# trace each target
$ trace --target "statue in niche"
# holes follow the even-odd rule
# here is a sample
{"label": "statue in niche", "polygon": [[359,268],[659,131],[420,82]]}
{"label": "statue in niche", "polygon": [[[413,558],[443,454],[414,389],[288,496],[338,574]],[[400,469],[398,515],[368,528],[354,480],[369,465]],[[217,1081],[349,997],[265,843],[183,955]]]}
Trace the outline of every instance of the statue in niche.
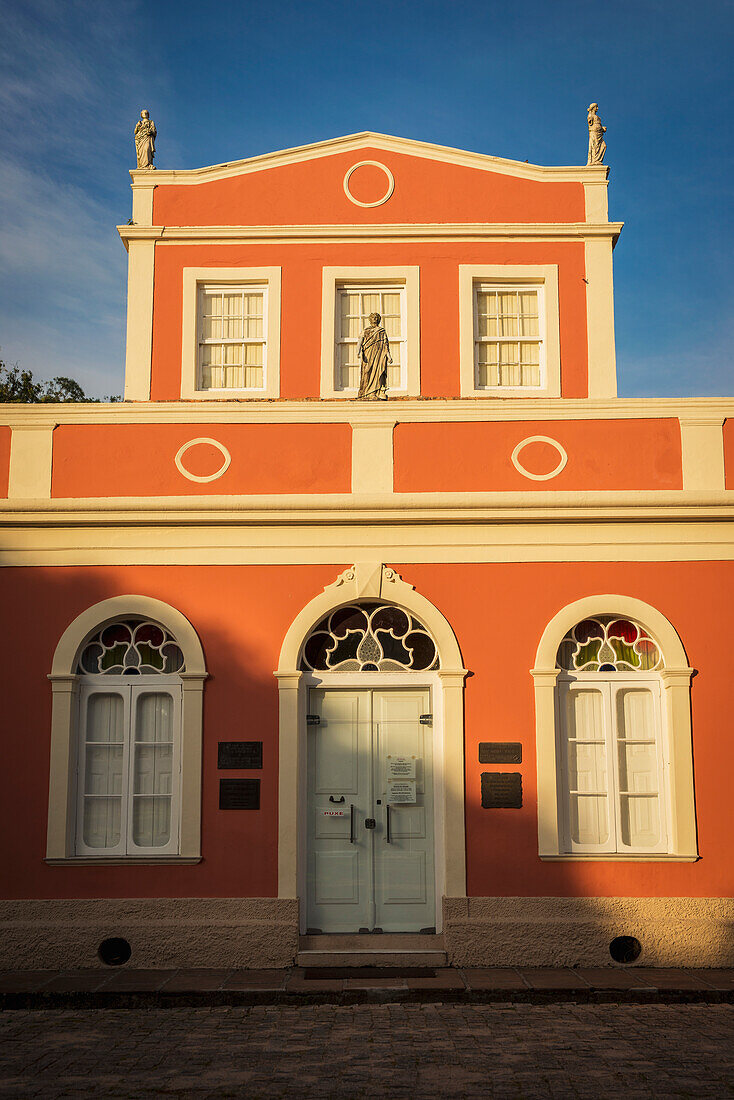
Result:
{"label": "statue in niche", "polygon": [[148,110],[141,110],[141,120],[136,125],[134,133],[137,158],[137,168],[154,170],[155,140],[157,133],[155,123],[150,119]]}
{"label": "statue in niche", "polygon": [[360,366],[360,383],[358,399],[387,399],[387,367],[392,361],[388,337],[385,328],[381,324],[381,314],[374,312],[369,315],[369,325],[362,331],[357,351],[357,360]]}
{"label": "statue in niche", "polygon": [[589,140],[587,166],[592,165],[602,165],[606,150],[606,144],[602,136],[606,131],[606,127],[602,125],[597,113],[598,109],[598,103],[591,103],[588,108],[587,119],[589,134]]}

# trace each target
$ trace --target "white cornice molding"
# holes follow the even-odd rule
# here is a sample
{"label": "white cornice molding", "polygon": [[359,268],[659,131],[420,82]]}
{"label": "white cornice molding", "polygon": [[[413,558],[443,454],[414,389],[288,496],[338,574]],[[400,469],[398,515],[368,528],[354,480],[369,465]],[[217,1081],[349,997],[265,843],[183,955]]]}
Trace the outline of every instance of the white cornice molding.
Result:
{"label": "white cornice molding", "polygon": [[417,243],[423,240],[438,241],[465,241],[503,239],[527,240],[610,239],[615,244],[625,223],[621,222],[590,223],[584,222],[555,223],[435,223],[358,225],[350,224],[321,225],[193,226],[117,225],[117,232],[127,248],[130,241],[149,240],[172,243],[198,241],[214,244],[242,240],[252,243],[267,243],[274,240],[284,243],[342,241],[407,240]]}
{"label": "white cornice molding", "polygon": [[[367,148],[449,163],[478,170],[543,182],[605,183],[610,169],[606,166],[541,166],[425,142],[366,131],[288,149],[275,151],[236,161],[188,170],[156,169],[154,182],[155,186],[168,185],[195,185],[271,169]],[[150,170],[131,170],[130,175],[134,185],[148,183],[151,179]]]}
{"label": "white cornice molding", "polygon": [[580,398],[514,399],[510,398],[392,399],[387,404],[363,402],[353,399],[291,401],[286,399],[270,400],[177,401],[173,402],[127,401],[112,403],[0,404],[0,425],[20,429],[47,429],[66,424],[272,424],[293,423],[370,425],[383,423],[387,419],[400,423],[597,420],[602,419],[672,419],[712,422],[734,417],[734,399],[730,398],[626,398],[604,399]]}

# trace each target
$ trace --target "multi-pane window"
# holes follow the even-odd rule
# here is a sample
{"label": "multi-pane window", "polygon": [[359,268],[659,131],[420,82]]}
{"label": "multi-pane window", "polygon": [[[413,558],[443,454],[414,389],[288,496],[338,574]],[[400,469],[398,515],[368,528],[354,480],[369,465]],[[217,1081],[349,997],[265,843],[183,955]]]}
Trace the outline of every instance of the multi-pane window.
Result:
{"label": "multi-pane window", "polygon": [[198,390],[263,390],[266,384],[265,373],[267,342],[267,286],[248,285],[243,287],[227,286],[203,286],[199,288],[198,333]]}
{"label": "multi-pane window", "polygon": [[357,350],[362,332],[370,324],[369,317],[371,313],[379,313],[389,340],[392,364],[388,366],[387,379],[387,390],[404,390],[406,386],[404,370],[406,362],[406,336],[405,287],[400,285],[386,286],[349,286],[337,287],[335,389],[342,391],[358,391],[360,380],[360,366],[357,360]]}
{"label": "multi-pane window", "polygon": [[500,286],[482,283],[474,283],[474,337],[476,384],[477,389],[509,388],[539,388],[542,383],[543,349],[542,330],[542,287],[519,284],[514,286]]}
{"label": "multi-pane window", "polygon": [[180,741],[182,690],[178,673],[183,667],[183,656],[173,637],[155,623],[125,620],[108,625],[86,644],[77,665],[81,683],[79,726],[76,849],[77,855],[104,856],[164,855],[178,852]]}
{"label": "multi-pane window", "polygon": [[667,851],[660,682],[656,671],[663,663],[656,642],[640,627],[629,620],[600,617],[579,622],[560,645],[558,662],[562,670],[558,680],[560,776],[566,851],[570,853],[651,853]]}

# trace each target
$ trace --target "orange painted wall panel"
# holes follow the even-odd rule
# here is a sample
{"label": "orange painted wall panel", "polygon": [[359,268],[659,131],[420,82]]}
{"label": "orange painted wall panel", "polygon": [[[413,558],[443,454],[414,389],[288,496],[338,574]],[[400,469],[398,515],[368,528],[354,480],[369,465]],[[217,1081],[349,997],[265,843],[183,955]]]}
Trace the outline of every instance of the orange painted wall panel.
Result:
{"label": "orange painted wall panel", "polygon": [[[220,180],[192,185],[159,185],[154,192],[153,222],[158,225],[261,225],[492,222],[552,223],[582,221],[586,218],[583,183],[539,182],[366,147],[358,152],[343,153]],[[350,202],[343,189],[343,178],[350,167],[364,160],[375,160],[386,165],[394,175],[395,187],[392,196],[382,205],[366,209]],[[380,169],[358,169],[349,181],[352,194],[362,201],[374,201],[384,195],[388,181]]]}
{"label": "orange painted wall panel", "polygon": [[[299,610],[349,563],[326,566],[242,567],[7,568],[0,571],[0,604],[15,629],[0,633],[0,665],[5,671],[1,737],[4,766],[0,773],[0,835],[14,839],[4,850],[0,892],[15,897],[275,896],[276,890],[277,822],[278,692],[273,673],[284,634]],[[403,577],[442,611],[455,631],[469,676],[465,696],[465,759],[468,890],[471,896],[730,896],[732,885],[728,782],[734,766],[734,741],[722,735],[722,718],[734,708],[734,684],[721,670],[720,609],[734,600],[734,564],[725,562],[691,563],[622,563],[423,565],[393,563]],[[678,630],[693,668],[692,711],[698,832],[701,859],[695,864],[608,862],[542,863],[537,856],[535,725],[532,669],[539,637],[550,618],[572,600],[607,591],[643,599],[663,612]],[[203,862],[191,867],[48,867],[44,863],[52,692],[46,678],[58,638],[74,616],[97,601],[123,593],[145,593],[176,606],[192,622],[202,639],[209,676],[204,691]],[[228,812],[218,810],[217,741],[262,738],[265,747],[260,812]],[[482,810],[480,803],[480,773],[493,767],[478,764],[478,743],[487,740],[521,741],[524,802],[521,810]]]}
{"label": "orange painted wall panel", "polygon": [[[52,497],[148,496],[350,492],[351,479],[351,429],[349,425],[275,424],[236,425],[214,424],[118,425],[59,426],[54,433]],[[216,439],[231,453],[231,463],[221,478],[203,483],[188,480],[175,465],[175,456],[183,444],[198,438]],[[180,459],[188,472],[207,477],[221,468],[224,455],[209,443],[193,446]]]}
{"label": "orange painted wall panel", "polygon": [[559,265],[560,342],[563,397],[587,396],[587,343],[584,245],[580,242],[434,243],[225,245],[155,245],[155,268],[151,395],[153,400],[179,400],[181,392],[183,268],[281,266],[282,272],[281,329],[281,397],[291,399],[318,398],[320,389],[322,267],[366,267],[420,265],[421,394],[428,397],[459,397],[459,264],[496,264]]}
{"label": "orange painted wall panel", "polygon": [[0,497],[7,497],[8,491],[11,438],[12,432],[10,428],[5,426],[0,426]]}
{"label": "orange painted wall panel", "polygon": [[734,488],[734,419],[727,419],[723,426],[723,439],[725,470],[725,485],[727,489]]}
{"label": "orange painted wall panel", "polygon": [[[682,488],[681,444],[678,420],[672,418],[649,420],[639,419],[580,421],[397,424],[394,432],[395,492],[438,492],[630,490]],[[545,436],[558,442],[569,455],[565,468],[551,480],[539,481],[522,476],[510,459],[517,444],[531,436]],[[548,443],[535,442],[522,449],[517,461],[533,474],[550,473],[559,463],[560,453]]]}

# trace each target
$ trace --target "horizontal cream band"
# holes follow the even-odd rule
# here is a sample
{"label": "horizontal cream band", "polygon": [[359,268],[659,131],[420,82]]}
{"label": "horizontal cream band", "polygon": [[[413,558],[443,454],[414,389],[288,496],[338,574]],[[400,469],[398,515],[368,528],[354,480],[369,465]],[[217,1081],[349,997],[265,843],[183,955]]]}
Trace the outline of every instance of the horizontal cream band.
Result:
{"label": "horizontal cream band", "polygon": [[0,566],[169,564],[254,565],[340,564],[346,561],[375,560],[438,564],[520,562],[734,560],[734,534],[730,522],[624,523],[455,524],[318,526],[293,524],[286,528],[269,525],[203,525],[195,521],[172,529],[166,525],[129,524],[43,526],[36,528],[21,525],[3,531]]}
{"label": "horizontal cream band", "polygon": [[45,428],[63,424],[197,423],[202,424],[231,423],[321,423],[382,424],[391,419],[398,423],[469,422],[620,419],[633,418],[675,418],[699,422],[734,417],[734,399],[689,398],[685,399],[654,398],[576,399],[561,398],[533,399],[530,407],[527,399],[472,397],[450,399],[392,399],[387,402],[371,403],[348,398],[344,399],[293,401],[285,399],[274,401],[250,400],[133,402],[76,404],[70,403],[19,406],[14,404],[0,404],[0,425],[22,428]]}
{"label": "horizontal cream band", "polygon": [[418,224],[342,225],[186,226],[117,225],[117,230],[124,243],[134,240],[152,240],[171,243],[197,241],[215,243],[245,240],[251,243],[278,241],[282,243],[297,242],[341,241],[408,240],[414,243],[422,241],[487,241],[510,238],[517,241],[610,238],[615,242],[624,226],[622,222],[591,223],[583,222],[562,223],[456,223]]}

